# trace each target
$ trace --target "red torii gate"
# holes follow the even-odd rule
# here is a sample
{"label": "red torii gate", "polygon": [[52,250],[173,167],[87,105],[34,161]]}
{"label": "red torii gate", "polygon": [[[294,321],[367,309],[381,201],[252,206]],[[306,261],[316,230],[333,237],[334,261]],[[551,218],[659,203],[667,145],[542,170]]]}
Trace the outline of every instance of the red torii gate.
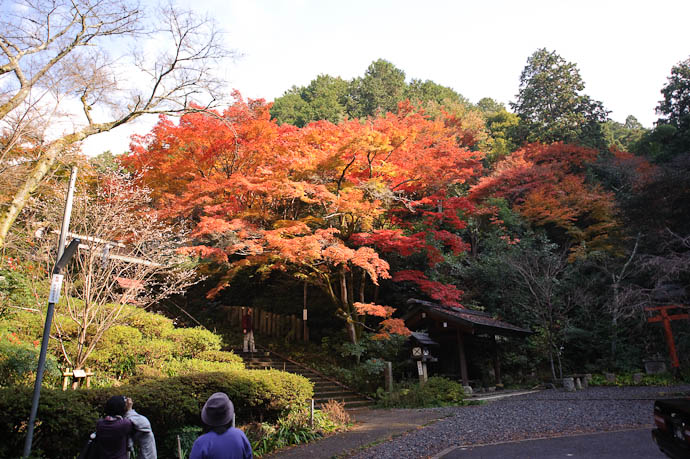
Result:
{"label": "red torii gate", "polygon": [[671,309],[679,309],[686,310],[687,306],[675,305],[665,305],[667,306],[647,307],[644,310],[652,313],[658,311],[660,315],[654,315],[648,318],[648,323],[663,322],[665,334],[670,354],[672,366],[674,370],[678,370],[680,366],[674,342],[672,330],[670,322],[674,320],[689,319],[690,315],[687,313],[668,314]]}

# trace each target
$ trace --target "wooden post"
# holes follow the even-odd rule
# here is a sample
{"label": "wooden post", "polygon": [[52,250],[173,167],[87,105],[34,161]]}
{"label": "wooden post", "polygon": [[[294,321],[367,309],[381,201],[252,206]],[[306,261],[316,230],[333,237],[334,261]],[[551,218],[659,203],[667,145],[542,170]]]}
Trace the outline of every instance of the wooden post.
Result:
{"label": "wooden post", "polygon": [[178,455],[179,459],[184,459],[183,452],[182,454],[181,440],[179,435],[177,435],[177,443]]}
{"label": "wooden post", "polygon": [[90,387],[91,377],[95,375],[94,374],[91,370],[91,369],[87,367],[86,370],[86,377],[85,375],[86,381],[86,388],[89,389]]}
{"label": "wooden post", "polygon": [[462,381],[465,386],[469,385],[469,382],[467,366],[464,343],[462,335],[459,329],[457,329],[456,332],[458,348],[459,356],[459,361]]}
{"label": "wooden post", "polygon": [[424,372],[423,365],[421,360],[417,360],[417,366],[419,381],[420,387],[423,387],[426,381],[425,382],[424,376]]}
{"label": "wooden post", "polygon": [[63,373],[63,380],[62,389],[63,391],[67,390],[67,388],[69,384],[69,380],[73,375],[70,368],[69,368],[64,372]]}
{"label": "wooden post", "polygon": [[384,362],[385,367],[384,368],[384,374],[385,390],[392,394],[393,390],[393,383],[392,366],[392,362],[388,361]]}
{"label": "wooden post", "polygon": [[307,312],[307,284],[305,280],[303,288],[303,339],[305,342],[308,341],[308,332],[307,317],[308,319]]}
{"label": "wooden post", "polygon": [[427,369],[427,365],[425,361],[422,362],[423,377],[424,383],[426,383],[428,379]]}
{"label": "wooden post", "polygon": [[494,352],[494,360],[495,382],[496,385],[502,385],[501,371],[500,360],[498,338],[495,334],[493,338]]}

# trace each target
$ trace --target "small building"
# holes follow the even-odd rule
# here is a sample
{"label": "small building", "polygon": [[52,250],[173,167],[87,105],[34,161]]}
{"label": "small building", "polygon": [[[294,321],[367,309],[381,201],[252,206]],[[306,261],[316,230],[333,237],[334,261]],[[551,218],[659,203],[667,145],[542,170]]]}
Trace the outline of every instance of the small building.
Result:
{"label": "small building", "polygon": [[482,366],[486,366],[487,355],[492,359],[495,384],[501,384],[501,368],[499,347],[502,341],[518,338],[523,338],[532,334],[531,330],[514,325],[494,318],[488,313],[434,303],[411,298],[407,303],[411,306],[403,319],[408,329],[414,332],[425,330],[429,338],[439,344],[436,367],[438,374],[457,375],[464,385],[470,385],[470,381],[482,379]]}

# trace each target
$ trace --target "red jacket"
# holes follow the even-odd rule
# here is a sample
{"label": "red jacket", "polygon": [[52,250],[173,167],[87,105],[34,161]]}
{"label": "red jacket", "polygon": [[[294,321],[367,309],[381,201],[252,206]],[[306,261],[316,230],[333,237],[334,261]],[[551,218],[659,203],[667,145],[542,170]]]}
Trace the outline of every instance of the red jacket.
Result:
{"label": "red jacket", "polygon": [[253,315],[252,315],[245,313],[242,317],[242,328],[248,332],[253,330]]}

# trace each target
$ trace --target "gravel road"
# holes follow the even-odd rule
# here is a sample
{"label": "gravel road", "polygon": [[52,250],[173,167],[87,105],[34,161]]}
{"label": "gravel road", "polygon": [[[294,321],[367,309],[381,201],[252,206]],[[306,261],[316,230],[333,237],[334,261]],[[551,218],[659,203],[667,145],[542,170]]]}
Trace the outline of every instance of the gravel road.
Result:
{"label": "gravel road", "polygon": [[423,458],[432,456],[452,446],[492,443],[523,439],[589,432],[595,432],[652,426],[653,401],[658,398],[678,396],[690,393],[690,385],[669,387],[611,387],[591,388],[581,391],[569,393],[556,390],[550,390],[503,399],[477,406],[456,407],[442,409],[450,416],[432,424],[405,434],[356,453],[352,458]]}

